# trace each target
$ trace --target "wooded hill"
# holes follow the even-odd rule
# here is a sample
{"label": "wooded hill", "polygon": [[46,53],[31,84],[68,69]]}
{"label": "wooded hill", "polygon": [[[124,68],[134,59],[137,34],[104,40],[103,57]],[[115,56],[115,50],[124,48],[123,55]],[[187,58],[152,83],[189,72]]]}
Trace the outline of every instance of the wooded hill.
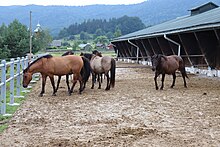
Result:
{"label": "wooded hill", "polygon": [[[5,23],[6,25],[10,23],[15,19],[18,19],[22,23],[29,26],[29,12],[32,11],[32,23],[34,27],[39,22],[43,28],[47,28],[51,30],[52,35],[57,35],[61,29],[75,23],[81,23],[86,20],[90,19],[105,19],[107,20],[111,18],[118,18],[126,15],[130,17],[133,16],[139,17],[146,26],[153,25],[159,23],[185,15],[189,14],[188,9],[192,8],[205,3],[209,1],[205,0],[148,0],[140,4],[124,5],[100,5],[78,6],[40,6],[36,5],[18,6],[0,6],[0,24]],[[218,5],[220,5],[220,0],[211,0]]]}

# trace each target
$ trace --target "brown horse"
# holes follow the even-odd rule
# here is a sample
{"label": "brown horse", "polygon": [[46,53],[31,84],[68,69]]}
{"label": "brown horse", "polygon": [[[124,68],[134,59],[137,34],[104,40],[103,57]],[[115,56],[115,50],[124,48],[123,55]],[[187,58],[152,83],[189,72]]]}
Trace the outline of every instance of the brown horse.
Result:
{"label": "brown horse", "polygon": [[[101,57],[93,54],[93,55],[90,61],[90,65],[92,70],[92,88],[91,86],[92,90],[94,87],[95,79],[95,75],[98,74],[99,88],[98,86],[99,90],[101,87],[100,74],[105,74],[105,75],[107,78],[107,85],[105,89],[106,90],[110,90],[110,86],[111,87],[113,88],[115,84],[115,74],[116,66],[116,62],[113,58],[109,56],[105,56]],[[110,71],[110,75],[109,77],[109,73]]]}
{"label": "brown horse", "polygon": [[188,77],[185,70],[185,66],[182,58],[181,57],[176,55],[166,56],[159,54],[155,54],[157,55],[152,56],[151,60],[152,62],[152,70],[155,71],[155,75],[154,79],[156,88],[156,90],[158,90],[157,79],[157,78],[161,73],[162,75],[162,84],[160,88],[162,90],[164,86],[165,73],[166,74],[172,74],[173,76],[173,82],[171,86],[172,89],[175,85],[176,75],[176,70],[179,70],[181,72],[183,79],[184,83],[184,87],[187,87],[185,77],[189,78]]}
{"label": "brown horse", "polygon": [[[74,55],[74,52],[72,51],[68,51],[63,54],[62,55],[62,56],[73,55]],[[69,89],[70,89],[69,84],[69,75],[73,74],[71,73],[72,74],[67,74],[66,77],[66,81],[68,88]],[[58,76],[57,86],[56,89],[56,93],[57,91],[58,90],[61,78],[61,76]]]}
{"label": "brown horse", "polygon": [[83,85],[88,79],[90,75],[90,71],[86,69],[90,64],[88,60],[87,60],[83,57],[71,55],[59,57],[54,57],[51,55],[46,55],[37,59],[28,66],[23,72],[23,87],[26,88],[30,82],[33,74],[38,72],[41,73],[42,79],[42,89],[39,95],[39,96],[43,96],[43,95],[45,91],[46,78],[49,76],[53,89],[53,95],[56,95],[56,92],[54,80],[54,75],[61,76],[73,73],[73,84],[71,89],[68,88],[68,92],[70,96],[77,81],[81,82],[80,83],[80,86],[79,91],[80,95],[83,90],[84,90]]}

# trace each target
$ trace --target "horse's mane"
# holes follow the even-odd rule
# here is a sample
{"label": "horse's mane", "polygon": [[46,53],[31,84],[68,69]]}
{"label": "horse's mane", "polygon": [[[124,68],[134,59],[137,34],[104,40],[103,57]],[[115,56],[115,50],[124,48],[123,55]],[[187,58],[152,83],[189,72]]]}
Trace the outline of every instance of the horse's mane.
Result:
{"label": "horse's mane", "polygon": [[160,59],[161,61],[161,58],[165,58],[163,59],[167,60],[166,56],[162,54],[156,54],[151,57],[153,58]]}
{"label": "horse's mane", "polygon": [[91,59],[93,55],[94,54],[88,53],[81,53],[80,56],[83,56],[90,60],[91,60]]}
{"label": "horse's mane", "polygon": [[43,56],[42,56],[38,58],[32,62],[31,61],[31,65],[30,63],[27,68],[23,71],[23,73],[27,72],[28,69],[34,64],[38,61],[43,58],[49,58],[54,57],[52,55],[48,54]]}
{"label": "horse's mane", "polygon": [[61,55],[64,56],[69,55],[73,55],[75,53],[71,51],[68,51],[63,54]]}

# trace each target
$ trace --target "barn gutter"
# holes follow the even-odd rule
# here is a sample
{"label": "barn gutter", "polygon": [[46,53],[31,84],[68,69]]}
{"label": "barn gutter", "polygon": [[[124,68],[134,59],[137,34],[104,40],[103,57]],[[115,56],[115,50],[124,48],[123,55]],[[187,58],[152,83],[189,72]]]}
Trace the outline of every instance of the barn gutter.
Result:
{"label": "barn gutter", "polygon": [[130,41],[130,39],[128,39],[128,43],[132,45],[137,48],[137,53],[136,58],[137,56],[137,62],[138,64],[139,56],[139,47]]}
{"label": "barn gutter", "polygon": [[180,56],[180,51],[181,45],[173,40],[167,37],[165,33],[164,35],[164,38],[169,41],[177,45],[178,45],[178,56]]}

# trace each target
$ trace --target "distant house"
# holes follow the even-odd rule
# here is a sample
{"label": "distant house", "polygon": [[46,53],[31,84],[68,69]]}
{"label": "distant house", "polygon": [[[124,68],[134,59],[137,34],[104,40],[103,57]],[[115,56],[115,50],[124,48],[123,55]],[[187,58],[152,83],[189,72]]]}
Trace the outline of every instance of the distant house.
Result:
{"label": "distant house", "polygon": [[91,44],[87,43],[88,44],[79,44],[79,46],[81,50],[90,51],[92,48]]}
{"label": "distant house", "polygon": [[115,45],[111,43],[107,45],[107,49],[112,50],[114,49]]}
{"label": "distant house", "polygon": [[105,44],[97,43],[96,46],[96,48],[106,48]]}
{"label": "distant house", "polygon": [[49,44],[53,47],[61,47],[62,43],[61,40],[53,40],[51,44]]}

